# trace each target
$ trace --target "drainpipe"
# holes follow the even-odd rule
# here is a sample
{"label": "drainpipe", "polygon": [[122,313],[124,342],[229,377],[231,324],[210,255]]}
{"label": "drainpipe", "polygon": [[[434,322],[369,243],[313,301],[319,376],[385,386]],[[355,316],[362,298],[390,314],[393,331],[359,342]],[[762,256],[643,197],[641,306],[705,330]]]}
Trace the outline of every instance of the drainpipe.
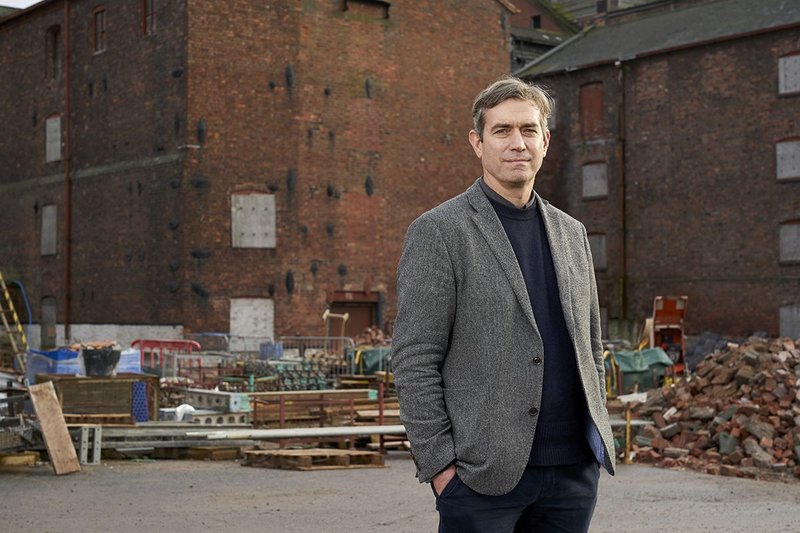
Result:
{"label": "drainpipe", "polygon": [[65,341],[69,341],[71,334],[71,301],[72,297],[71,290],[71,238],[72,216],[71,188],[70,165],[71,156],[70,145],[70,35],[69,27],[69,0],[64,0],[64,98],[64,119],[63,123],[64,141],[64,155],[63,159],[64,179],[64,214],[65,220],[64,237],[64,303],[65,307],[64,318],[64,331]]}
{"label": "drainpipe", "polygon": [[626,141],[625,132],[626,125],[625,120],[625,80],[623,62],[618,60],[614,63],[617,69],[618,91],[618,130],[616,147],[619,170],[619,202],[621,253],[621,269],[619,281],[620,287],[619,294],[620,316],[622,320],[626,319],[627,313],[627,278],[626,227],[626,174],[625,145]]}

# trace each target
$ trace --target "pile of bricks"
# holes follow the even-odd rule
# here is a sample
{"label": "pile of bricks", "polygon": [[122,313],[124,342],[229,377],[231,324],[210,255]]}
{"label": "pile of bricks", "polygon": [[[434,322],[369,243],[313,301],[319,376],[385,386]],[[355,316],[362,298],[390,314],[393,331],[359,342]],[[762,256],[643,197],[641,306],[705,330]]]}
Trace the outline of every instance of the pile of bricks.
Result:
{"label": "pile of bricks", "polygon": [[740,345],[732,344],[707,356],[698,364],[692,377],[678,381],[674,386],[648,391],[646,402],[630,406],[632,412],[642,418],[650,418],[654,423],[643,428],[633,443],[634,461],[654,464],[666,467],[685,467],[720,475],[760,478],[800,477],[800,342],[784,338],[774,340],[752,337]]}

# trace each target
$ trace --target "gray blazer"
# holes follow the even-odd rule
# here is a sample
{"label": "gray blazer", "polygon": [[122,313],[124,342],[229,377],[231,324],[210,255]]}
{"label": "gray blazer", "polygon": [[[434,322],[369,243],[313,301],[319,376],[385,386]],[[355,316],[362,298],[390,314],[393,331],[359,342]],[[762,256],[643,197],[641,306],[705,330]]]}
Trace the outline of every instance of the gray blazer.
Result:
{"label": "gray blazer", "polygon": [[[477,180],[467,191],[420,216],[409,226],[398,268],[398,311],[393,332],[392,367],[399,397],[401,419],[406,428],[420,481],[426,482],[454,461],[461,480],[477,492],[490,495],[505,495],[517,485],[528,462],[537,420],[528,410],[541,402],[543,366],[531,363],[534,357],[543,355],[543,341],[535,321],[522,273],[503,226]],[[552,253],[565,320],[576,350],[577,364],[592,422],[596,425],[605,448],[605,469],[614,474],[613,438],[605,404],[605,387],[599,312],[593,264],[585,228],[581,223],[537,197]]]}

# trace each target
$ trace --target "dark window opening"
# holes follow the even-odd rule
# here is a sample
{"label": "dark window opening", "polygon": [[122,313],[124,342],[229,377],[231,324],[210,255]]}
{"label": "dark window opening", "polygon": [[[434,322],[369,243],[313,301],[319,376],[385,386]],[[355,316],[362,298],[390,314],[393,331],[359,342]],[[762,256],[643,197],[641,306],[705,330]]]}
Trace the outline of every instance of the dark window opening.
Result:
{"label": "dark window opening", "polygon": [[541,16],[539,15],[535,15],[531,17],[531,23],[533,28],[537,29],[541,28]]}
{"label": "dark window opening", "polygon": [[46,75],[47,79],[55,79],[59,76],[61,67],[61,56],[60,45],[61,41],[60,30],[60,26],[53,26],[47,30],[46,39]]}
{"label": "dark window opening", "polygon": [[93,16],[93,30],[94,52],[98,53],[106,50],[106,10],[103,6],[95,8]]}
{"label": "dark window opening", "polygon": [[143,33],[146,35],[151,35],[155,33],[156,29],[156,17],[155,0],[143,0]]}

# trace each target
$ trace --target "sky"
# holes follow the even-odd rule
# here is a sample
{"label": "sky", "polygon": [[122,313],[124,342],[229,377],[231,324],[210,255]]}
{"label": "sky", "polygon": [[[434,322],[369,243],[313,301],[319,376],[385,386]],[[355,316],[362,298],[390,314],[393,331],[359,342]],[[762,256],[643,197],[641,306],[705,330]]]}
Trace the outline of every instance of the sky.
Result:
{"label": "sky", "polygon": [[5,7],[25,8],[30,6],[38,2],[40,0],[0,0],[0,6]]}

